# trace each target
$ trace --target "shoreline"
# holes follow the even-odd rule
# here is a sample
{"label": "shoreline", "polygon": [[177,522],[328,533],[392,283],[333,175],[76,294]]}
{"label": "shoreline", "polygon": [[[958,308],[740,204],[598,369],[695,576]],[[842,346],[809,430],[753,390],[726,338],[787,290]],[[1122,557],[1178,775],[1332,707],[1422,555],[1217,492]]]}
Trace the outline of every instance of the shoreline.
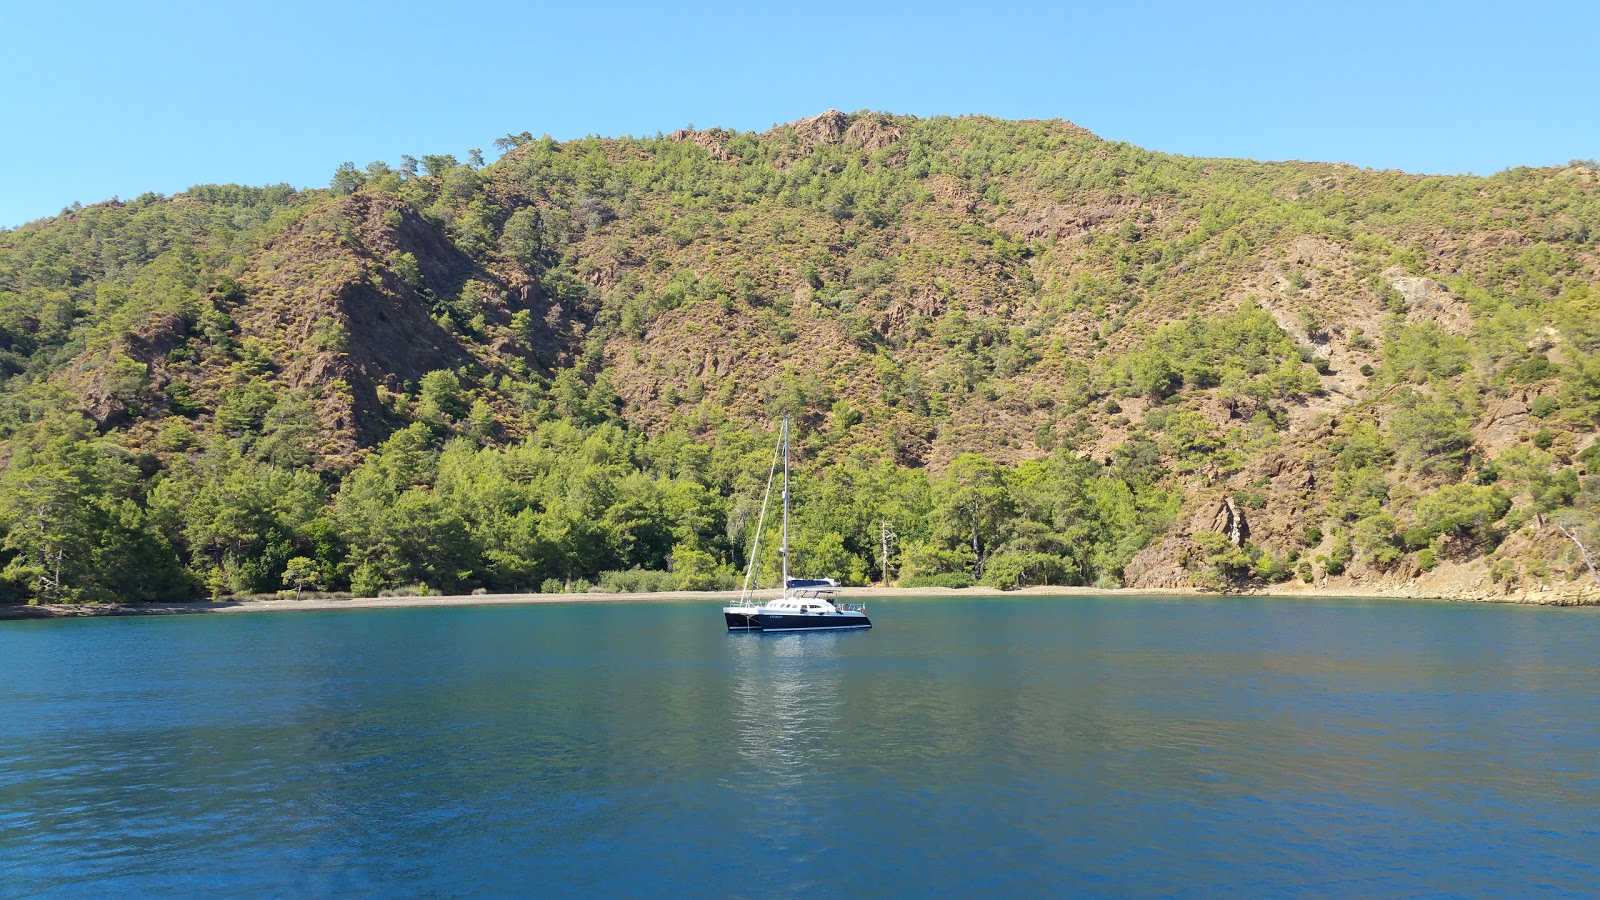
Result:
{"label": "shoreline", "polygon": [[[425,607],[512,606],[585,603],[658,602],[728,603],[739,599],[740,591],[676,591],[651,593],[499,594],[333,598],[230,600],[148,604],[72,604],[0,606],[0,621],[10,620],[88,617],[420,608]],[[1165,596],[1327,598],[1362,600],[1413,600],[1551,606],[1600,606],[1600,588],[1572,586],[1564,590],[1537,591],[1495,596],[1468,593],[1452,596],[1426,593],[1403,585],[1379,587],[1301,588],[1277,585],[1235,593],[1213,593],[1181,588],[1113,588],[1038,586],[1005,591],[982,587],[958,588],[915,588],[843,587],[840,599],[863,601],[917,598],[1048,597],[1156,597]]]}

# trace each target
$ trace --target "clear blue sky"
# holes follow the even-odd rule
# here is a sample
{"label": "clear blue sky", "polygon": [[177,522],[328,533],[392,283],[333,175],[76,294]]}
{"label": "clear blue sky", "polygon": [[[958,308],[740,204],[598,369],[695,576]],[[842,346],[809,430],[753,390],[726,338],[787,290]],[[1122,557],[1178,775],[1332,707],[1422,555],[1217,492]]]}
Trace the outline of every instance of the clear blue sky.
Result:
{"label": "clear blue sky", "polygon": [[1425,172],[1492,172],[1513,165],[1550,165],[1600,154],[1600,84],[1596,77],[1600,2],[1240,3],[796,3],[394,3],[285,0],[255,3],[0,0],[0,51],[9,84],[0,107],[0,227],[52,214],[65,205],[214,182],[324,186],[338,163],[484,148],[506,132],[576,136],[655,133],[693,124],[756,130],[833,107],[928,115],[981,113],[1010,118],[1062,117],[1108,137],[1185,155],[1316,159]]}

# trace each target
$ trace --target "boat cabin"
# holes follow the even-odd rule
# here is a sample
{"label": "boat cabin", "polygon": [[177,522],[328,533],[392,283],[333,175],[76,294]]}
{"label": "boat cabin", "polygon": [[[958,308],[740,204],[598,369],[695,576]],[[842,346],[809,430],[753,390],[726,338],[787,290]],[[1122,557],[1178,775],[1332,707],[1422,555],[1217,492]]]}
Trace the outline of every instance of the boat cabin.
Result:
{"label": "boat cabin", "polygon": [[818,597],[795,596],[782,598],[768,602],[762,608],[767,611],[807,614],[829,614],[839,612],[833,603]]}

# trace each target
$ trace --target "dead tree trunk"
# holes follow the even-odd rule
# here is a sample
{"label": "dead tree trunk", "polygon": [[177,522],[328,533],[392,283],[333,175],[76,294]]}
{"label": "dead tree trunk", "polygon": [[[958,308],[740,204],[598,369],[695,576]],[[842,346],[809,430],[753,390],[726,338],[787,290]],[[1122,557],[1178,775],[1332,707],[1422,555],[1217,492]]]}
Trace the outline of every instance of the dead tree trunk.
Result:
{"label": "dead tree trunk", "polygon": [[897,535],[889,526],[886,520],[881,520],[882,570],[883,586],[888,587],[890,582],[890,555],[891,543],[897,539]]}
{"label": "dead tree trunk", "polygon": [[1588,569],[1595,584],[1600,587],[1600,573],[1597,568],[1593,554],[1587,549],[1578,536],[1560,523],[1556,523],[1556,528],[1575,546]]}

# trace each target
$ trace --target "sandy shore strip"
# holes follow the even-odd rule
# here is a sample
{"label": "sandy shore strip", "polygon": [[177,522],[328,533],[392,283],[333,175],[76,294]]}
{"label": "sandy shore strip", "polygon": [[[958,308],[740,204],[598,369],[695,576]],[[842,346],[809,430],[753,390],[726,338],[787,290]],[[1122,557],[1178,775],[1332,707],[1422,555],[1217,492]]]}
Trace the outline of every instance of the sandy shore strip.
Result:
{"label": "sandy shore strip", "polygon": [[[680,591],[651,593],[495,594],[353,598],[261,599],[155,604],[0,605],[0,620],[97,616],[161,615],[483,606],[674,601],[726,604],[739,599],[739,591]],[[1573,586],[1560,590],[1493,595],[1468,594],[1453,596],[1431,595],[1405,585],[1365,588],[1353,586],[1321,588],[1278,585],[1235,595],[1206,594],[1190,589],[1166,588],[1144,589],[1041,586],[1001,592],[992,588],[908,588],[852,587],[841,589],[842,600],[864,601],[921,598],[1047,597],[1254,596],[1355,599],[1390,599],[1504,603],[1559,606],[1600,606],[1600,588]]]}
{"label": "sandy shore strip", "polygon": [[[536,593],[406,596],[359,598],[252,599],[142,604],[74,604],[23,606],[0,606],[0,619],[138,615],[170,615],[200,613],[226,613],[481,606],[506,606],[552,604],[687,601],[725,605],[740,600],[740,591],[682,591],[639,593],[615,593],[592,591],[579,594],[544,594]],[[1152,591],[1113,590],[1073,587],[1033,587],[1004,592],[989,588],[904,588],[854,587],[841,589],[842,600],[861,600],[942,596],[971,598],[1025,595],[1049,596],[1187,594],[1194,592],[1165,588]],[[774,591],[763,591],[757,597],[773,597]]]}

